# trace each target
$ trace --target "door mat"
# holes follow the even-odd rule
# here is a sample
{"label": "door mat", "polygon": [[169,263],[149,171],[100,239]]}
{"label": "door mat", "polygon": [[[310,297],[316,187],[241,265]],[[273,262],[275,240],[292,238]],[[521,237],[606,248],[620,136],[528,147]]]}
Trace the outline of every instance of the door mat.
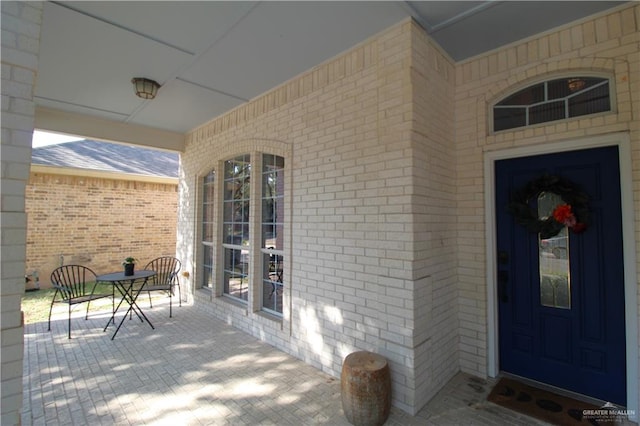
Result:
{"label": "door mat", "polygon": [[601,407],[527,385],[518,381],[502,377],[494,387],[488,397],[488,401],[544,421],[557,425],[565,426],[574,425],[591,425],[595,426],[614,425],[617,419],[618,408],[613,406]]}

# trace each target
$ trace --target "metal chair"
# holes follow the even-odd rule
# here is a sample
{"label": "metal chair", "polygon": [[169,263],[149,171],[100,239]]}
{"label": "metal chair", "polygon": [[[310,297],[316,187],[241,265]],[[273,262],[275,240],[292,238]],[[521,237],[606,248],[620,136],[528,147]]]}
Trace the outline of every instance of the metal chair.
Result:
{"label": "metal chair", "polygon": [[145,267],[145,269],[154,270],[157,274],[150,278],[143,287],[142,291],[148,291],[150,306],[152,309],[151,295],[151,291],[167,291],[170,299],[170,317],[172,317],[172,296],[175,291],[175,287],[178,287],[179,303],[181,307],[181,295],[178,277],[178,273],[181,268],[181,263],[177,258],[168,256],[163,256],[150,261]]}
{"label": "metal chair", "polygon": [[[88,319],[88,314],[91,301],[108,297],[113,297],[113,292],[109,294],[102,293],[98,294],[94,294],[97,283],[96,275],[93,270],[87,267],[79,265],[65,265],[57,268],[51,273],[51,281],[52,285],[56,290],[53,297],[50,309],[48,323],[48,329],[50,332],[52,310],[55,303],[66,303],[68,306],[68,338],[71,339],[71,312],[73,306],[83,303],[87,303],[87,309],[85,319]],[[59,300],[55,299],[60,296]]]}

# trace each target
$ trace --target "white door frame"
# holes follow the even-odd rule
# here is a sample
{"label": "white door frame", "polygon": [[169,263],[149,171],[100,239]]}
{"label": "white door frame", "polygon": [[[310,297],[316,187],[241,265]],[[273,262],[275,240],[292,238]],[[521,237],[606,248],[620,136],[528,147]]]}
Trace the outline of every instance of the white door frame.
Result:
{"label": "white door frame", "polygon": [[484,156],[486,241],[487,299],[488,331],[487,337],[488,351],[488,375],[495,378],[499,372],[498,313],[496,259],[496,249],[495,180],[494,163],[498,160],[608,146],[618,146],[619,153],[624,261],[625,291],[626,362],[627,390],[627,409],[635,411],[634,421],[638,421],[639,382],[638,375],[638,284],[636,280],[636,246],[634,227],[635,216],[633,200],[631,154],[629,135],[623,132],[531,146],[527,146],[486,152]]}

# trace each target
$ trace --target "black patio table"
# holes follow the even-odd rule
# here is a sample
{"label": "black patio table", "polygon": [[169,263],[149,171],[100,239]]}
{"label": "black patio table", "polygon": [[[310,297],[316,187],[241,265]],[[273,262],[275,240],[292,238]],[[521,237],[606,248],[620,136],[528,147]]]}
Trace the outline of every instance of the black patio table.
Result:
{"label": "black patio table", "polygon": [[[97,277],[97,281],[112,284],[120,293],[122,298],[118,304],[103,331],[106,331],[111,322],[115,323],[115,316],[121,305],[126,302],[129,306],[113,335],[111,339],[112,341],[118,332],[128,314],[131,318],[131,312],[135,313],[142,322],[146,321],[150,325],[152,329],[156,329],[146,316],[140,307],[136,303],[137,298],[149,278],[155,276],[156,272],[152,270],[138,270],[132,275],[125,275],[123,271],[101,275]],[[141,285],[136,289],[133,285],[138,281],[143,281]]]}

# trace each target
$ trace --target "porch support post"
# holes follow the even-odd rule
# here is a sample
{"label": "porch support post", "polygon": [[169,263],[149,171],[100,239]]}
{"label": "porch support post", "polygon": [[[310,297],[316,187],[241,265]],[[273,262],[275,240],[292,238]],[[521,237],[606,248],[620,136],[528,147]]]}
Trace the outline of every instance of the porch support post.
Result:
{"label": "porch support post", "polygon": [[38,68],[40,32],[43,7],[43,2],[28,2],[6,1],[1,3],[2,27],[2,135],[0,139],[1,151],[1,185],[2,273],[0,291],[2,300],[1,327],[1,341],[2,399],[0,425],[21,425],[23,359],[24,355],[23,318],[21,310],[21,299],[25,289],[26,235],[25,190],[30,171],[35,109],[33,98]]}

